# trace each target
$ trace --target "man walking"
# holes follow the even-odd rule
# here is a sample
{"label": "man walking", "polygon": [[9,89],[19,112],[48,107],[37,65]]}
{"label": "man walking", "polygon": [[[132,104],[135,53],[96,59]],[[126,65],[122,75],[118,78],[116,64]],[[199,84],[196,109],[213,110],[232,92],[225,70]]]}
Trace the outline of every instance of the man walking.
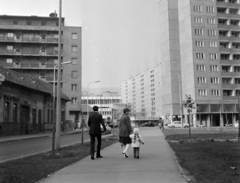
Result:
{"label": "man walking", "polygon": [[97,147],[97,151],[96,158],[102,158],[101,153],[100,155],[101,143],[101,124],[103,127],[104,131],[106,131],[106,129],[105,125],[103,121],[102,115],[98,113],[98,106],[94,106],[93,109],[94,112],[91,114],[90,115],[88,121],[88,125],[90,128],[89,133],[91,142],[90,151],[91,159],[94,160],[94,155],[95,149],[94,151],[95,143],[95,138],[97,138],[98,143]]}

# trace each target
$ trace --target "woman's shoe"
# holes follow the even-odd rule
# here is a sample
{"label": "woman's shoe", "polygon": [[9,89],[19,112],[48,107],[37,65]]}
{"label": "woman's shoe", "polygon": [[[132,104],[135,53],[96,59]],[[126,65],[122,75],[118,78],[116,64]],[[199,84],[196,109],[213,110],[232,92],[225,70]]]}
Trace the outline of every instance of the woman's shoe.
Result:
{"label": "woman's shoe", "polygon": [[128,155],[125,153],[123,153],[125,158],[128,158]]}

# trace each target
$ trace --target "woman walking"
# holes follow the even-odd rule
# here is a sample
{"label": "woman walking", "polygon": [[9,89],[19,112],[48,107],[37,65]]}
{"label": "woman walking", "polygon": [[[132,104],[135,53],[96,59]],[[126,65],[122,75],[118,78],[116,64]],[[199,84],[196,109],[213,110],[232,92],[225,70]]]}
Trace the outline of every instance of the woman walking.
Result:
{"label": "woman walking", "polygon": [[124,148],[123,152],[122,152],[125,158],[128,158],[127,149],[128,151],[129,146],[131,143],[131,138],[128,136],[132,133],[132,129],[130,119],[128,115],[129,115],[130,110],[128,108],[124,108],[126,109],[123,109],[123,114],[120,120],[119,129],[119,142],[120,142],[122,147]]}

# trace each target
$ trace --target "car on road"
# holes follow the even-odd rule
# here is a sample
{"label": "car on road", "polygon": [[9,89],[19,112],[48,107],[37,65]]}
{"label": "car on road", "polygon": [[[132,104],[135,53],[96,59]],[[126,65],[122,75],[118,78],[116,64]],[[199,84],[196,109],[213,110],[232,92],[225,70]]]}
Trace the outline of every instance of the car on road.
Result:
{"label": "car on road", "polygon": [[[168,124],[168,127],[171,128],[182,128],[182,124],[181,121],[173,121],[173,122]],[[184,128],[188,128],[189,126],[189,124],[185,123],[183,125]]]}
{"label": "car on road", "polygon": [[143,122],[142,127],[154,127],[154,125],[155,127],[154,122],[149,122],[151,121],[144,123]]}

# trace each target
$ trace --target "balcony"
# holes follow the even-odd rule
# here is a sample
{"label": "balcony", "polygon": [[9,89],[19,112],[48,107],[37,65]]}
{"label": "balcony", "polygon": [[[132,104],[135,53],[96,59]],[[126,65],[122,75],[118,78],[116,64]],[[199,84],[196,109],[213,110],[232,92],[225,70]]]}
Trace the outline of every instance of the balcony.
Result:
{"label": "balcony", "polygon": [[39,70],[43,69],[44,70],[48,69],[49,70],[53,70],[54,68],[54,64],[43,64],[45,65],[38,63],[21,63],[15,64],[17,63],[13,63],[11,64],[5,64],[4,67],[11,69],[30,69],[35,70],[35,69]]}
{"label": "balcony", "polygon": [[12,42],[27,43],[42,43],[57,44],[58,42],[58,38],[48,38],[44,39],[39,37],[14,37],[0,36],[0,42]]}
{"label": "balcony", "polygon": [[218,5],[216,6],[225,7],[235,7],[239,5],[239,2],[238,4],[236,0],[229,0],[229,2],[225,2],[224,0],[217,0],[216,4]]}
{"label": "balcony", "polygon": [[1,22],[0,25],[0,29],[3,30],[27,30],[31,31],[34,30],[41,31],[45,31],[58,32],[58,26],[42,26],[26,25],[15,25],[10,22]]}
{"label": "balcony", "polygon": [[36,49],[33,49],[29,50],[17,50],[19,51],[13,50],[0,50],[0,56],[3,55],[10,56],[14,55],[29,56],[58,56],[58,51],[53,50],[51,51],[43,51]]}

